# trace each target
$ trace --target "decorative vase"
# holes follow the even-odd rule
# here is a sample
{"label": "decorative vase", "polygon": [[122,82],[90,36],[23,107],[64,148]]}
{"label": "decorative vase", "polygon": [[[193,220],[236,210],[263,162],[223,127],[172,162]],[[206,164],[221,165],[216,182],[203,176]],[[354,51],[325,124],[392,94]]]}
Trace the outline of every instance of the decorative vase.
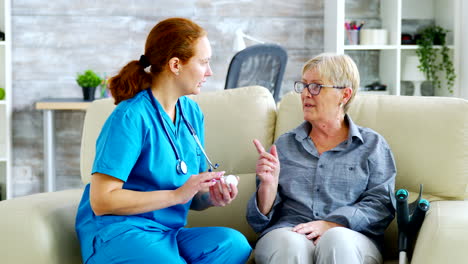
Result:
{"label": "decorative vase", "polygon": [[95,98],[95,93],[96,87],[82,87],[83,95],[83,99],[86,101],[93,101]]}

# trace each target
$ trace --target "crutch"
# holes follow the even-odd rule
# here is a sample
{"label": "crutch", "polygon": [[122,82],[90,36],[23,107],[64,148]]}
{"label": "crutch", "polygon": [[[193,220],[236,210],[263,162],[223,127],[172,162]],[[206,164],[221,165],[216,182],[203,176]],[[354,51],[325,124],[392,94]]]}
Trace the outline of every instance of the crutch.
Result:
{"label": "crutch", "polygon": [[422,224],[425,217],[426,212],[429,210],[430,204],[427,200],[421,198],[423,189],[423,185],[421,184],[418,198],[412,203],[408,205],[408,198],[409,194],[407,190],[403,189],[399,189],[395,194],[397,211],[398,236],[399,264],[408,264],[408,258],[407,254],[408,246],[408,238],[410,241],[414,239]]}

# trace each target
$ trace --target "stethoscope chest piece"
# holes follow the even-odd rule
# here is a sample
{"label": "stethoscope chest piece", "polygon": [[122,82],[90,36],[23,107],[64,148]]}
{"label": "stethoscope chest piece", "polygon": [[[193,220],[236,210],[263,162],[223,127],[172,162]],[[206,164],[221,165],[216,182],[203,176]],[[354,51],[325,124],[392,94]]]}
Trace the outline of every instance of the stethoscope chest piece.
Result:
{"label": "stethoscope chest piece", "polygon": [[177,162],[176,169],[179,174],[183,174],[183,175],[187,174],[188,170],[187,164],[184,161],[179,159]]}

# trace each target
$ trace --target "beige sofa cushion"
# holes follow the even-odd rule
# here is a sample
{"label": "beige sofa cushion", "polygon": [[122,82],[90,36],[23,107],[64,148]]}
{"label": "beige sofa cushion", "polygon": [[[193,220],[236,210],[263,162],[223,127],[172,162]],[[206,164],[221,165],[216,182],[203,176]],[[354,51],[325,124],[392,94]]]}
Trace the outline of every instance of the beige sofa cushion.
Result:
{"label": "beige sofa cushion", "polygon": [[115,107],[113,98],[105,98],[107,99],[96,100],[89,106],[86,112],[83,128],[82,138],[81,142],[80,163],[81,178],[83,183],[86,184],[90,181],[91,173],[92,168],[95,156],[95,151],[96,141],[105,122]]}
{"label": "beige sofa cushion", "polygon": [[468,239],[467,225],[468,221],[468,203],[465,201],[439,201],[431,204],[431,209],[427,214],[423,225],[419,233],[418,242],[414,250],[412,264],[443,263],[468,263],[466,249],[467,251]]}
{"label": "beige sofa cushion", "polygon": [[225,207],[214,207],[201,212],[189,211],[188,222],[188,227],[201,226],[224,226],[233,228],[243,233],[249,241],[255,241],[257,236],[246,221],[246,210],[248,200],[255,191],[255,166],[258,155],[252,142],[254,138],[259,139],[267,149],[273,142],[276,114],[276,108],[274,100],[270,92],[264,87],[254,86],[204,93],[192,97],[200,106],[205,116],[206,150],[211,160],[220,164],[220,170],[225,170],[227,174],[235,174],[240,177],[238,197],[229,205]]}
{"label": "beige sofa cushion", "polygon": [[[419,184],[423,183],[425,193],[446,199],[462,199],[466,196],[468,184],[468,101],[454,98],[428,97],[393,96],[362,95],[356,97],[349,111],[353,121],[359,125],[372,128],[385,137],[394,154],[397,166],[397,175],[396,182],[397,188],[404,188],[415,192],[419,192]],[[289,93],[283,97],[279,107],[275,138],[298,125],[303,119],[300,95],[295,93]]]}
{"label": "beige sofa cushion", "polygon": [[266,148],[270,147],[273,141],[276,116],[276,106],[273,98],[271,94],[266,88],[258,86],[247,87],[210,92],[205,92],[192,97],[200,106],[205,116],[205,140],[206,150],[212,162],[221,164],[218,170],[223,170],[229,173],[251,173],[255,172],[255,166],[258,156],[258,154],[252,142],[255,138],[259,139]]}
{"label": "beige sofa cushion", "polygon": [[354,102],[350,113],[355,120],[363,126],[370,127],[374,129],[385,137],[393,151],[397,166],[397,175],[396,182],[397,188],[405,188],[412,191],[419,191],[419,184],[423,183],[425,193],[449,199],[462,199],[466,197],[468,182],[468,101],[454,98],[430,97],[390,96],[363,96]]}

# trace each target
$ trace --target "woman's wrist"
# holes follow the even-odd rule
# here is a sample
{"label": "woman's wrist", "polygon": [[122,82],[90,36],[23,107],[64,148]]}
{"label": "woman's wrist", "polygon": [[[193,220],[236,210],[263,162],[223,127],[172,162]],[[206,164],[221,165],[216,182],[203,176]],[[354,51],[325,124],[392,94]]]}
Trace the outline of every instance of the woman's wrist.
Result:
{"label": "woman's wrist", "polygon": [[170,196],[171,197],[172,197],[171,201],[175,201],[175,204],[183,204],[187,202],[181,197],[183,196],[179,195],[180,190],[178,189],[174,189],[176,190],[173,190],[169,192]]}
{"label": "woman's wrist", "polygon": [[277,189],[278,183],[279,182],[277,178],[276,179],[272,179],[267,181],[265,180],[261,180],[260,179],[259,188],[264,188],[268,189],[273,190]]}
{"label": "woman's wrist", "polygon": [[273,206],[277,194],[278,184],[267,183],[263,183],[261,182],[258,189],[257,194],[257,205],[259,209],[262,214],[267,215],[271,210]]}

